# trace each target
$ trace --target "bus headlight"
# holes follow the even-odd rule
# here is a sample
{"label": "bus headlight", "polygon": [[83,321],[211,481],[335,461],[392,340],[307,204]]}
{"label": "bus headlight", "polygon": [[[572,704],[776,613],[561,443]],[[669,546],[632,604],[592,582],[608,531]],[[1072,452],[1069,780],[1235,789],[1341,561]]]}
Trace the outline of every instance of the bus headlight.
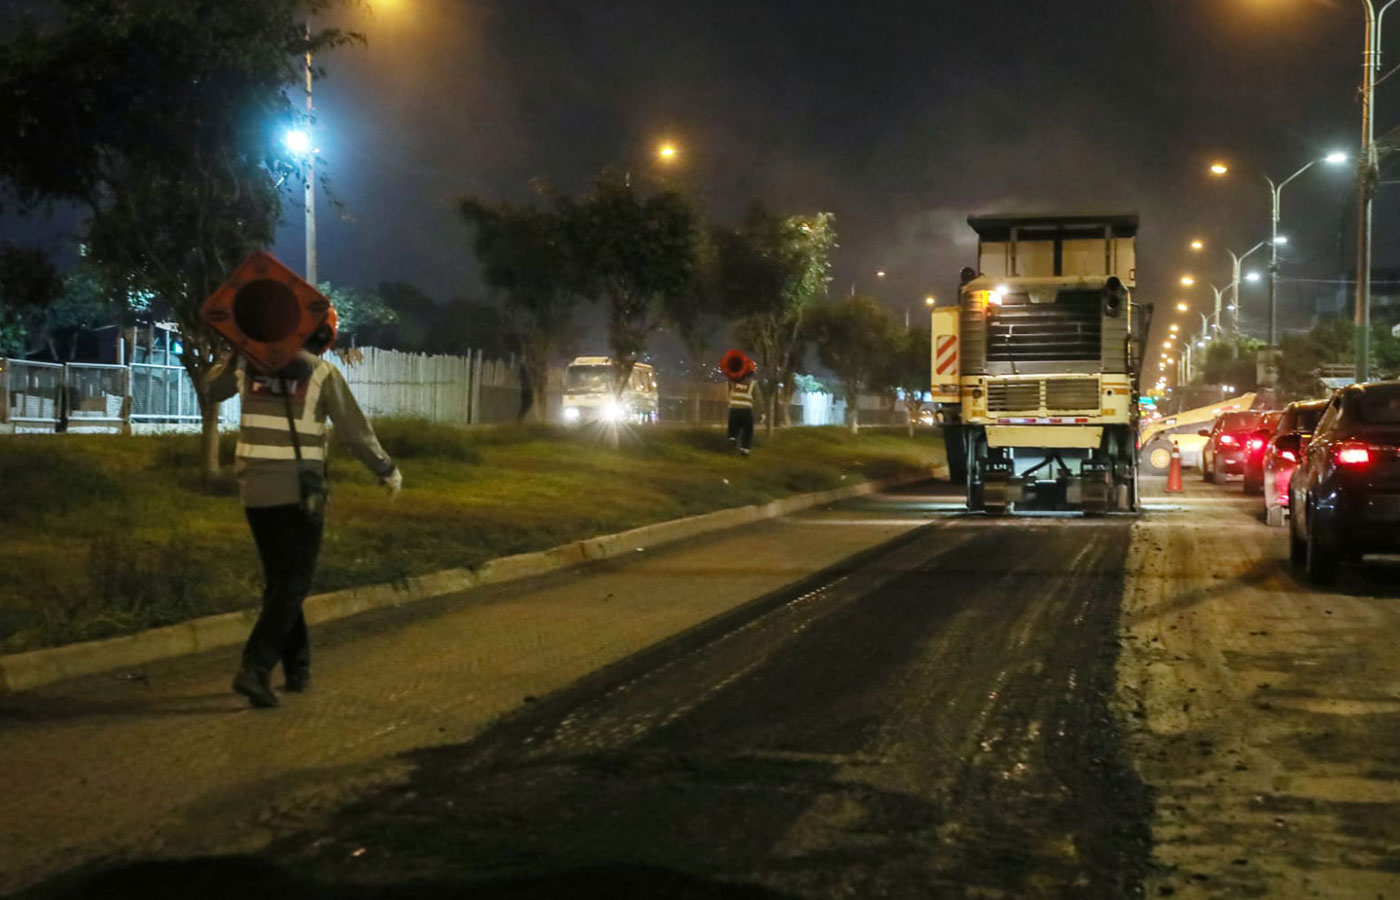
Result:
{"label": "bus headlight", "polygon": [[609,422],[621,422],[626,416],[626,409],[624,405],[616,401],[610,401],[602,407],[603,418]]}

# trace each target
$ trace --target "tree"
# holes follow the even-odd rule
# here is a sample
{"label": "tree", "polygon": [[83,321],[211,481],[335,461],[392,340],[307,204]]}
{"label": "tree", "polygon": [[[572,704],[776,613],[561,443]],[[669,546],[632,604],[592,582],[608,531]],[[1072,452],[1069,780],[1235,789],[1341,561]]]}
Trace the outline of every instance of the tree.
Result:
{"label": "tree", "polygon": [[908,433],[913,436],[915,424],[924,404],[924,396],[931,386],[931,334],[928,328],[915,328],[894,331],[892,349],[889,358],[889,369],[886,379],[887,384],[901,396],[908,416]]}
{"label": "tree", "polygon": [[397,313],[377,294],[344,287],[338,287],[328,282],[322,282],[317,287],[331,302],[338,316],[338,332],[337,345],[345,349],[364,343],[364,337],[380,328],[392,325],[397,319]]}
{"label": "tree", "polygon": [[604,172],[596,181],[591,192],[581,197],[561,196],[556,198],[568,258],[579,294],[606,305],[608,338],[616,372],[615,390],[620,393],[647,344],[648,337],[664,324],[682,322],[694,297],[702,257],[703,237],[702,218],[690,198],[673,187],[640,188],[615,172]]}
{"label": "tree", "polygon": [[271,244],[282,204],[278,175],[293,171],[277,137],[298,116],[288,96],[302,83],[305,52],[321,53],[359,37],[331,28],[307,34],[304,23],[339,0],[59,0],[51,17],[22,25],[0,48],[0,120],[7,122],[7,139],[0,143],[0,178],[27,211],[53,203],[74,205],[83,217],[80,236],[110,289],[151,294],[156,310],[179,323],[183,348],[181,361],[197,389],[203,421],[202,464],[210,475],[218,468],[217,404],[207,399],[206,376],[221,345],[198,311],[203,301],[250,251]]}
{"label": "tree", "polygon": [[448,343],[440,333],[442,313],[439,304],[419,288],[407,282],[380,282],[375,294],[393,314],[392,321],[375,324],[363,329],[359,337],[360,342],[365,345],[411,352],[427,352],[431,343],[437,342]]}
{"label": "tree", "polygon": [[575,332],[573,312],[578,300],[573,250],[568,240],[564,221],[558,212],[508,204],[490,204],[470,198],[459,205],[461,216],[475,231],[473,245],[487,284],[504,297],[521,355],[525,379],[531,391],[530,418],[543,421],[546,408],[546,390],[549,362],[566,348]]}
{"label": "tree", "polygon": [[780,397],[792,384],[806,311],[824,295],[830,279],[830,253],[836,245],[832,214],[826,213],[782,218],[755,202],[738,228],[716,233],[720,285],[726,311],[736,321],[736,333],[751,349],[757,360],[764,396],[768,403],[767,428],[770,437],[778,414]]}
{"label": "tree", "polygon": [[32,348],[35,333],[41,330],[49,312],[62,296],[65,288],[64,280],[45,253],[39,249],[0,244],[0,356],[26,356]]}
{"label": "tree", "polygon": [[1254,390],[1258,379],[1256,356],[1262,345],[1259,341],[1246,337],[1238,337],[1234,341],[1218,340],[1208,344],[1201,370],[1205,383],[1233,386],[1239,392]]}
{"label": "tree", "polygon": [[840,382],[846,403],[847,421],[853,434],[859,431],[859,399],[862,392],[883,387],[881,383],[891,370],[890,360],[903,336],[896,330],[889,312],[874,299],[863,296],[853,296],[834,303],[821,305],[811,311],[810,326],[820,362],[833,373]]}

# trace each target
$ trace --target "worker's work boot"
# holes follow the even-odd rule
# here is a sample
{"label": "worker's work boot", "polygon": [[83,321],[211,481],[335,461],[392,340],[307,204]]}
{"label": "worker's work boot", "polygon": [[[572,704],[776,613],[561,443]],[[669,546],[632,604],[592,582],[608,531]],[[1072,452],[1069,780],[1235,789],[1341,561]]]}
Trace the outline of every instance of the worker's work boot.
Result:
{"label": "worker's work boot", "polygon": [[288,692],[302,693],[310,690],[312,681],[310,667],[303,665],[295,665],[290,667],[284,666],[285,677],[284,690]]}
{"label": "worker's work boot", "polygon": [[269,673],[260,672],[247,665],[243,665],[233,680],[232,689],[247,698],[253,707],[262,708],[278,707],[279,701],[271,687]]}

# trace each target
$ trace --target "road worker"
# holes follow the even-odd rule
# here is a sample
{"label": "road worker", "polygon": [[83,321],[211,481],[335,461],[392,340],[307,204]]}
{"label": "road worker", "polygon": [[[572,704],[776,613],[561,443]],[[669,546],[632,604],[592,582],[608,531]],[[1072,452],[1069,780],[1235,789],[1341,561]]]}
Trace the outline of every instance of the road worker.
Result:
{"label": "road worker", "polygon": [[395,497],[402,486],[402,476],[377,439],[338,368],[321,356],[336,341],[335,309],[308,339],[293,361],[279,373],[261,374],[230,353],[217,362],[209,376],[209,398],[219,402],[237,393],[241,400],[241,420],[235,467],[242,502],[262,564],[265,585],[259,617],[245,645],[233,688],[255,707],[274,707],[279,703],[269,681],[273,667],[282,663],[286,692],[303,692],[310,687],[310,651],[302,605],[310,587],[321,543],[328,486],[326,466],[326,421],[333,420],[337,441],[348,448]]}
{"label": "road worker", "polygon": [[755,400],[756,374],[751,368],[738,379],[731,379],[728,384],[728,439],[745,457],[750,454],[754,429],[754,406]]}

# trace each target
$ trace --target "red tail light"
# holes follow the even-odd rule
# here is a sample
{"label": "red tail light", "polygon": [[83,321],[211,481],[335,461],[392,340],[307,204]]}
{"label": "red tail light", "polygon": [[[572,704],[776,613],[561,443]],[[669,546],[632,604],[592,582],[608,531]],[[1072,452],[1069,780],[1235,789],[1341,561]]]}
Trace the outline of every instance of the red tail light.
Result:
{"label": "red tail light", "polygon": [[1235,438],[1231,435],[1227,434],[1223,434],[1219,436],[1218,443],[1222,445],[1234,445],[1236,442]]}
{"label": "red tail light", "polygon": [[1279,456],[1283,459],[1289,462],[1297,462],[1297,456],[1292,451],[1284,450],[1279,452]]}
{"label": "red tail light", "polygon": [[1370,453],[1367,445],[1350,443],[1343,445],[1336,450],[1335,455],[1336,462],[1340,465],[1367,465],[1370,461]]}
{"label": "red tail light", "polygon": [[1264,442],[1262,438],[1251,438],[1247,443],[1248,449],[1252,451],[1257,451],[1263,448]]}

